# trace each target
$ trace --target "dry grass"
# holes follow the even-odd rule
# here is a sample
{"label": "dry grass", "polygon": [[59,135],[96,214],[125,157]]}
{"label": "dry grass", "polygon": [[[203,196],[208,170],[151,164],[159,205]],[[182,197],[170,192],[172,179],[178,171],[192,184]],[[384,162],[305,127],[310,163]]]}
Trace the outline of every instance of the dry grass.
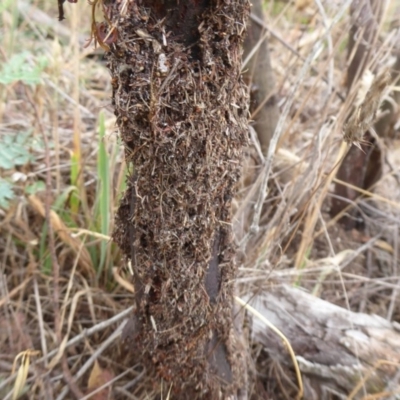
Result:
{"label": "dry grass", "polygon": [[[104,379],[104,384],[113,385],[113,398],[130,399],[154,398],[161,386],[164,397],[168,396],[169,386],[148,381],[141,365],[124,368],[124,351],[119,339],[121,325],[134,301],[127,281],[129,273],[116,248],[106,239],[111,234],[117,202],[124,185],[124,166],[110,102],[110,80],[101,51],[83,47],[90,34],[90,8],[84,0],[72,6],[66,3],[67,19],[62,24],[57,23],[57,2],[5,0],[0,6],[0,25],[2,41],[0,47],[0,149],[11,155],[8,166],[1,164],[0,194],[11,188],[14,197],[0,207],[0,398],[11,400],[20,365],[29,369],[22,399],[61,399],[86,393],[90,374],[96,361],[115,378]],[[399,279],[400,171],[400,143],[396,139],[384,144],[391,166],[386,165],[384,176],[365,198],[350,206],[364,209],[366,229],[363,233],[343,230],[328,214],[335,169],[347,148],[342,143],[343,122],[348,114],[353,100],[343,101],[331,88],[344,95],[346,45],[349,20],[346,12],[336,20],[344,1],[323,1],[325,18],[314,1],[300,12],[293,3],[272,1],[267,4],[268,25],[281,40],[271,35],[270,44],[282,115],[273,146],[262,165],[251,155],[245,161],[246,185],[242,185],[236,202],[235,231],[242,256],[238,285],[240,294],[268,289],[269,284],[287,283],[303,287],[325,299],[353,310],[379,314],[387,319],[400,322]],[[380,30],[384,43],[371,59],[370,66],[383,72],[387,67],[395,40],[389,24],[399,1],[392,0]],[[20,353],[39,350],[41,354],[23,353],[13,374],[13,362]],[[347,97],[354,100],[355,90]]]}
{"label": "dry grass", "polygon": [[[284,36],[292,38],[289,46],[296,47],[306,61],[299,62],[298,56],[271,38],[272,60],[276,73],[284,113],[289,102],[291,106],[287,116],[283,116],[283,124],[277,128],[278,144],[274,159],[270,165],[271,154],[267,155],[266,162],[252,185],[258,189],[267,174],[269,184],[261,192],[265,198],[261,220],[257,213],[249,225],[246,210],[252,201],[258,201],[257,194],[249,193],[249,186],[243,189],[243,203],[238,202],[237,222],[236,231],[243,250],[247,244],[248,253],[243,264],[244,281],[249,282],[252,274],[257,273],[253,280],[259,280],[264,271],[266,281],[276,276],[280,279],[287,273],[290,283],[296,280],[295,275],[303,276],[301,283],[318,263],[319,253],[333,257],[342,251],[351,248],[352,241],[358,247],[378,233],[387,245],[381,243],[382,250],[394,255],[398,224],[400,192],[396,178],[398,171],[398,144],[396,140],[385,143],[385,148],[392,168],[387,167],[381,181],[370,192],[354,188],[370,198],[358,201],[369,205],[372,214],[366,216],[369,232],[365,237],[355,232],[342,232],[339,225],[328,216],[332,185],[336,180],[334,172],[347,150],[342,143],[343,131],[343,122],[348,114],[351,104],[347,101],[343,102],[338,95],[327,90],[330,85],[324,81],[328,73],[327,65],[334,57],[333,86],[345,97],[345,91],[341,83],[345,80],[346,63],[345,56],[346,34],[349,24],[346,15],[330,31],[334,54],[329,54],[329,48],[320,49],[325,39],[317,9],[313,6],[306,9],[300,18],[310,17],[307,33],[299,23],[291,22]],[[374,54],[369,67],[381,72],[387,70],[392,49],[394,33],[385,31],[380,34],[386,39],[378,54]],[[339,11],[339,7],[326,7],[331,23]],[[378,213],[382,219],[377,226],[374,213]],[[348,97],[354,98],[358,90],[357,86]],[[250,235],[244,233],[250,224]],[[393,271],[390,275],[396,279],[397,272]],[[392,266],[396,267],[397,260],[392,260]],[[313,66],[319,74],[312,72]],[[372,251],[373,247],[362,250]],[[385,185],[391,185],[388,191]],[[331,301],[340,301],[330,297]]]}

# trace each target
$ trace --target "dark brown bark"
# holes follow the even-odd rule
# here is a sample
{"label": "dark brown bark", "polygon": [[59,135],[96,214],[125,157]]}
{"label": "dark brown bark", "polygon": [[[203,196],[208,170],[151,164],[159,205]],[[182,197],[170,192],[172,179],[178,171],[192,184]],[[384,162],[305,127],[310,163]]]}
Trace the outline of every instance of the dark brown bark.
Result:
{"label": "dark brown bark", "polygon": [[120,3],[111,3],[106,6],[107,17],[117,29],[117,41],[110,45],[109,66],[112,75],[113,97],[117,122],[126,151],[126,159],[134,171],[128,181],[128,188],[119,207],[114,238],[132,264],[136,303],[135,314],[123,336],[133,352],[134,363],[139,358],[160,377],[172,383],[173,398],[228,398],[239,393],[246,385],[245,360],[233,323],[233,280],[236,274],[231,227],[231,201],[240,172],[240,163],[243,145],[247,143],[247,92],[241,78],[241,47],[249,6],[247,0],[227,1],[203,1],[147,0],[140,2],[129,2],[121,16]]}
{"label": "dark brown bark", "polygon": [[[380,147],[376,141],[368,131],[364,135],[365,143],[360,144],[361,149],[354,145],[350,148],[343,161],[336,176],[338,180],[365,190],[369,190],[382,176],[382,156]],[[356,203],[357,199],[360,197],[360,193],[356,190],[344,184],[337,182],[335,185],[334,196],[331,202],[331,208],[330,212],[333,218],[347,207],[349,207],[345,215],[338,221],[348,230],[355,228],[361,230],[364,226],[364,221]]]}

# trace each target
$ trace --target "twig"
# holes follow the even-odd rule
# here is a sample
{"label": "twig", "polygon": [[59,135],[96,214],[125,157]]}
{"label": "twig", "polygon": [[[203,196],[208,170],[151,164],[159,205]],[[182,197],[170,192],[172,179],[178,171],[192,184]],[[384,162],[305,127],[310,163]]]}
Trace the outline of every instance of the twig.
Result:
{"label": "twig", "polygon": [[50,167],[51,167],[49,142],[41,121],[38,109],[36,104],[32,98],[30,93],[26,88],[25,90],[26,94],[33,108],[39,129],[42,135],[43,139],[45,154],[46,176],[45,183],[46,187],[45,206],[45,219],[48,226],[49,243],[49,247],[52,264],[53,276],[53,299],[54,317],[55,331],[58,344],[61,342],[61,332],[59,306],[59,272],[60,268],[59,266],[55,248],[55,243],[53,227],[50,220],[51,196],[52,188]]}
{"label": "twig", "polygon": [[64,352],[62,359],[63,378],[64,380],[67,384],[69,388],[74,395],[77,400],[81,399],[83,397],[83,393],[82,393],[74,380],[69,368],[67,358],[65,353]]}
{"label": "twig", "polygon": [[261,45],[265,40],[268,37],[269,31],[266,30],[266,31],[263,36],[259,39],[255,46],[254,45],[252,49],[250,52],[242,63],[242,69],[243,71],[248,63],[259,49]]}
{"label": "twig", "polygon": [[5,296],[4,297],[0,299],[0,307],[1,307],[9,302],[11,298],[12,298],[18,294],[21,289],[22,289],[31,281],[32,277],[28,277],[21,283],[17,286],[13,288],[10,292],[7,291]]}
{"label": "twig", "polygon": [[106,235],[96,232],[87,229],[75,228],[70,228],[71,231],[76,231],[76,233],[70,235],[73,237],[78,237],[84,235],[89,235],[95,238],[100,239],[107,241],[109,241],[111,240],[111,236]]}
{"label": "twig", "polygon": [[[43,138],[45,152],[46,178],[45,182],[46,186],[45,207],[45,217],[47,224],[49,239],[49,249],[52,262],[53,278],[53,299],[54,319],[55,333],[58,346],[61,344],[61,331],[62,327],[61,324],[59,303],[60,295],[59,287],[60,269],[55,248],[55,241],[53,228],[50,217],[52,184],[51,183],[51,173],[50,169],[51,165],[50,156],[50,148],[47,136],[44,130],[36,104],[33,100],[28,90],[25,90],[28,98],[33,106],[37,122]],[[65,379],[69,387],[76,397],[78,399],[82,397],[82,393],[81,393],[72,379],[65,354],[64,353],[62,361],[62,367]]]}
{"label": "twig", "polygon": [[40,298],[37,281],[35,277],[33,283],[34,291],[34,295],[36,304],[37,312],[38,323],[39,327],[42,352],[43,356],[47,356],[47,343],[45,337],[45,333],[43,321],[43,316]]}
{"label": "twig", "polygon": [[[124,318],[128,316],[133,310],[133,306],[132,306],[111,318],[107,320],[103,321],[88,329],[84,329],[80,334],[72,338],[65,344],[64,349],[66,349],[71,346],[92,335],[110,326]],[[51,350],[46,356],[43,356],[36,361],[35,364],[44,362],[57,354],[58,348]],[[15,379],[16,374],[11,374],[9,377],[0,382],[0,391],[6,387],[11,381]],[[120,325],[123,326],[126,324],[127,319]],[[28,378],[28,382],[30,381]]]}
{"label": "twig", "polygon": [[329,30],[328,19],[323,6],[320,0],[314,0],[318,8],[321,15],[324,27],[327,32],[327,36],[326,37],[328,45],[329,55],[329,66],[327,82],[328,87],[328,91],[324,107],[329,100],[330,95],[333,89],[334,67],[333,47],[332,38]]}
{"label": "twig", "polygon": [[44,80],[45,84],[49,86],[53,89],[62,97],[73,105],[77,107],[89,117],[94,118],[96,118],[94,114],[89,110],[85,107],[80,104],[74,99],[62,90],[61,90],[59,86],[58,86],[49,79],[48,78],[44,78]]}
{"label": "twig", "polygon": [[[393,276],[399,276],[398,263],[398,248],[399,242],[398,225],[391,229],[393,229],[394,246],[393,264],[393,268],[392,272]],[[391,321],[393,316],[394,311],[396,306],[396,302],[398,295],[399,289],[397,288],[392,291],[392,293],[391,298],[387,314],[387,320]],[[400,287],[400,279],[397,279],[397,286]]]}
{"label": "twig", "polygon": [[127,390],[133,387],[144,375],[147,371],[146,368],[143,368],[143,369],[136,378],[135,378],[127,383],[123,386],[123,389]]}
{"label": "twig", "polygon": [[[65,349],[77,343],[83,339],[88,337],[104,329],[126,317],[133,311],[133,306],[132,306],[111,318],[105,321],[103,321],[89,329],[85,329],[78,335],[70,339],[65,345]],[[55,349],[47,354],[47,359],[57,354],[58,350],[59,349]],[[45,357],[41,357],[37,362],[43,362],[45,359]],[[126,321],[125,321],[120,325],[125,325]]]}
{"label": "twig", "polygon": [[[271,28],[260,18],[256,15],[252,13],[251,12],[250,17],[251,19],[269,32],[274,37],[285,47],[294,54],[300,59],[305,62],[307,60],[301,54],[288,43],[276,32]],[[332,88],[334,92],[343,103],[346,99],[334,88]],[[312,71],[318,74],[321,73],[315,67],[311,66]],[[329,84],[328,80],[325,76],[321,76],[324,82]]]}
{"label": "twig", "polygon": [[[113,334],[108,337],[96,350],[80,369],[77,373],[72,379],[76,381],[83,376],[92,365],[101,353],[110,345],[114,342],[114,341],[121,333],[125,324],[121,324],[113,333]],[[68,393],[68,386],[65,386],[56,400],[63,400]]]}
{"label": "twig", "polygon": [[[91,398],[95,394],[105,389],[122,378],[130,372],[134,367],[127,369],[123,372],[109,381],[92,391],[88,394],[81,398],[79,399],[82,400],[87,400]],[[138,381],[138,378],[142,378],[144,370],[132,381]]]}
{"label": "twig", "polygon": [[260,320],[277,335],[281,338],[291,357],[294,366],[299,389],[298,392],[297,399],[302,399],[304,391],[302,378],[299,366],[297,361],[296,356],[290,343],[284,334],[275,326],[269,321],[259,312],[239,297],[235,297],[235,301],[243,307]]}
{"label": "twig", "polygon": [[264,158],[261,148],[260,143],[258,139],[257,133],[254,128],[250,124],[249,127],[250,138],[259,158],[260,163],[262,163]]}

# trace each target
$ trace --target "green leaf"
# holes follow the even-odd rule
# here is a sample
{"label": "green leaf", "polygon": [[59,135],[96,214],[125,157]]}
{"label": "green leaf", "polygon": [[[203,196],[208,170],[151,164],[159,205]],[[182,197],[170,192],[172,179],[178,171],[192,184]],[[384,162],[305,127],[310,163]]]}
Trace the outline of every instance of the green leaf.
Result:
{"label": "green leaf", "polygon": [[46,189],[46,186],[44,181],[37,181],[30,185],[29,185],[25,188],[25,192],[30,195],[35,194],[38,192]]}
{"label": "green leaf", "polygon": [[13,199],[15,195],[13,191],[13,185],[5,180],[1,178],[0,179],[0,207],[6,210],[9,206],[9,201]]}
{"label": "green leaf", "polygon": [[0,14],[4,12],[4,11],[9,9],[10,7],[11,9],[12,3],[13,0],[4,0],[4,3],[3,1],[1,5],[0,3]]}
{"label": "green leaf", "polygon": [[42,56],[36,59],[32,59],[28,52],[22,52],[24,53],[15,54],[4,64],[0,74],[0,83],[5,85],[20,81],[26,84],[33,85],[40,84],[42,80],[41,76],[43,71],[47,64],[47,59]]}
{"label": "green leaf", "polygon": [[33,157],[30,153],[30,140],[31,140],[29,132],[24,132],[13,135],[4,135],[0,143],[0,168],[7,169],[12,169],[16,166],[21,166],[33,160]]}
{"label": "green leaf", "polygon": [[[99,116],[99,139],[100,139],[98,155],[98,164],[97,164],[99,180],[99,185],[97,195],[99,202],[100,221],[101,233],[105,235],[109,235],[110,221],[110,213],[111,207],[110,203],[111,199],[110,194],[111,189],[110,178],[110,158],[107,152],[105,141],[106,132],[105,121],[105,117],[102,111]],[[98,275],[99,277],[105,265],[108,251],[108,245],[104,240],[101,244],[101,255],[98,270]]]}

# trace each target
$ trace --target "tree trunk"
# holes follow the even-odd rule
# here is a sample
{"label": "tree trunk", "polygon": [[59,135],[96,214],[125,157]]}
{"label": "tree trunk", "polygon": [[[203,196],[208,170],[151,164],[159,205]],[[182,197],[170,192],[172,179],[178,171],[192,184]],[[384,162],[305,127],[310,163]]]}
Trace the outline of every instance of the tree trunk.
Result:
{"label": "tree trunk", "polygon": [[[271,288],[249,300],[249,304],[253,306],[285,335],[291,344],[296,355],[305,385],[305,400],[319,400],[330,399],[333,392],[342,399],[364,398],[366,393],[371,394],[394,391],[398,382],[400,355],[400,324],[392,323],[378,316],[352,312],[315,297],[301,290],[286,285]],[[263,344],[270,356],[289,367],[294,366],[289,355],[279,338],[258,319],[254,317],[251,324],[253,340]],[[386,396],[384,398],[395,398]]]}
{"label": "tree trunk", "polygon": [[347,72],[347,87],[349,91],[355,81],[362,76],[371,54],[373,50],[373,45],[377,34],[377,30],[382,11],[383,2],[380,0],[353,0],[350,10],[352,24],[349,37],[348,52],[349,66]]}
{"label": "tree trunk", "polygon": [[[384,116],[375,123],[375,129],[378,135],[383,138],[391,140],[395,138],[396,134],[396,130],[395,126],[398,121],[400,113],[399,111],[400,107],[400,91],[394,91],[391,95],[394,102],[384,101],[381,107],[381,111]],[[391,73],[391,82],[393,86],[399,86],[400,82],[400,32],[397,35],[397,45],[394,49],[393,54],[396,58],[396,60],[392,68]]]}
{"label": "tree trunk", "polygon": [[233,327],[233,283],[236,272],[231,227],[231,201],[235,193],[235,185],[239,177],[242,148],[247,142],[247,122],[248,114],[246,89],[241,79],[241,49],[249,6],[247,0],[224,1],[194,0],[144,0],[132,2],[105,2],[105,10],[110,25],[115,27],[108,57],[113,89],[113,104],[127,160],[131,167],[127,190],[119,207],[114,238],[132,265],[136,304],[136,311],[124,336],[132,351],[132,362],[142,361],[151,370],[155,370],[160,378],[172,383],[173,398],[231,398],[246,387],[245,365],[239,338]]}
{"label": "tree trunk", "polygon": [[[279,110],[275,94],[275,79],[271,65],[270,56],[267,39],[264,39],[250,61],[245,68],[246,72],[245,77],[247,82],[250,87],[251,99],[251,106],[252,118],[255,122],[254,127],[256,131],[263,153],[266,154],[271,139],[275,130],[279,117]],[[265,30],[253,20],[249,20],[248,33],[245,40],[244,47],[244,60],[249,55],[265,34]],[[264,14],[261,0],[254,0],[252,3],[252,12],[263,21]]]}
{"label": "tree trunk", "polygon": [[[352,24],[349,37],[348,54],[349,65],[347,72],[347,88],[349,94],[353,85],[362,75],[370,59],[374,49],[379,21],[381,17],[383,1],[378,0],[353,0],[350,10]],[[356,146],[351,146],[338,171],[337,178],[342,181],[363,189],[367,190],[382,177],[382,157],[380,147],[370,132],[366,130],[363,134],[363,141],[360,145],[362,151]],[[332,200],[330,213],[333,218],[351,204],[355,202],[359,196],[358,192],[347,186],[335,183],[335,196]],[[347,229],[358,228],[363,228],[364,224],[360,214],[356,207],[352,207],[345,216],[340,219],[340,223]],[[358,111],[354,108],[353,113]]]}

